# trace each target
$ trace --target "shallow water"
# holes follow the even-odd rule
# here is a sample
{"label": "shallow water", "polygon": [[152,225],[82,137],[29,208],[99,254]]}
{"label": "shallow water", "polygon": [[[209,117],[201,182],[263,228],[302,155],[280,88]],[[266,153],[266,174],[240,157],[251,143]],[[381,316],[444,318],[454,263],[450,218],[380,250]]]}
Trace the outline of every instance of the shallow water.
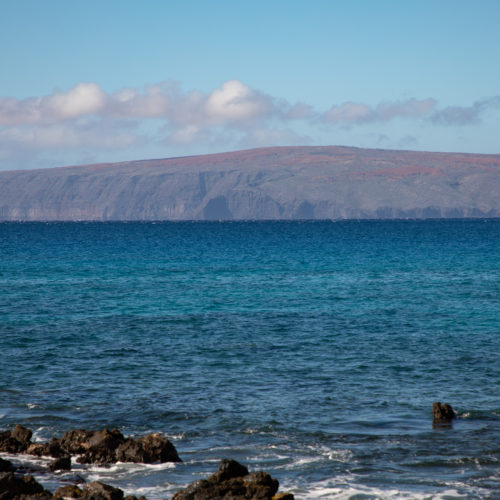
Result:
{"label": "shallow water", "polygon": [[[108,468],[78,466],[77,472],[87,479],[100,478],[133,494],[165,499],[192,480],[214,472],[221,457],[235,458],[253,469],[266,469],[298,498],[495,498],[500,497],[500,220],[413,221],[128,223],[0,223],[0,430],[21,423],[36,431],[36,439],[46,439],[72,428],[118,427],[124,434],[164,433],[172,439],[184,464],[149,466],[120,463]],[[451,429],[432,429],[431,404],[437,400],[451,403],[460,415]],[[42,474],[39,478],[54,489],[54,479]]]}

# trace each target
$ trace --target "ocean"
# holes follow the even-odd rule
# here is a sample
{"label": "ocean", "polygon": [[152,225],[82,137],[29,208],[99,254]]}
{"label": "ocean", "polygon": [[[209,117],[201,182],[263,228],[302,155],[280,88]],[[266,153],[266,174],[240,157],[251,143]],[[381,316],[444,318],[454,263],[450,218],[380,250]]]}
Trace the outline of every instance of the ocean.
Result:
{"label": "ocean", "polygon": [[[21,423],[34,431],[34,440],[45,440],[75,428],[118,428],[125,436],[161,432],[171,439],[183,462],[178,464],[90,466],[75,464],[74,472],[37,476],[51,490],[76,472],[89,481],[98,479],[149,499],[167,498],[192,481],[214,473],[221,458],[234,458],[254,470],[265,470],[280,481],[280,491],[291,491],[297,499],[452,498],[500,498],[500,220],[487,220],[92,223],[0,223],[0,431]],[[432,428],[432,402],[451,403],[458,415],[451,428]],[[29,458],[36,465],[47,459]],[[28,458],[11,456],[16,462]]]}

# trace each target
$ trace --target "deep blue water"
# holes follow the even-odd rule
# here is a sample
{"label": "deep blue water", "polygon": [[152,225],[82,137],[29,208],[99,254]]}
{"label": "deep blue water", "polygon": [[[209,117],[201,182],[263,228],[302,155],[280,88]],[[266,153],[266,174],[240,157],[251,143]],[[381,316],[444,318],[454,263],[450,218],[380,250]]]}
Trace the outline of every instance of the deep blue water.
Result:
{"label": "deep blue water", "polygon": [[[157,431],[169,435],[185,463],[165,466],[116,465],[110,468],[76,468],[87,479],[100,478],[133,493],[163,499],[193,480],[214,472],[221,457],[235,458],[253,469],[265,469],[280,481],[282,490],[290,490],[299,498],[500,498],[500,220],[438,220],[424,221],[97,223],[0,223],[0,431],[20,422],[34,430],[37,439],[46,439],[72,428],[118,427],[126,435]],[[436,400],[451,403],[460,415],[451,429],[433,429],[431,405]],[[40,476],[51,488],[55,480]]]}

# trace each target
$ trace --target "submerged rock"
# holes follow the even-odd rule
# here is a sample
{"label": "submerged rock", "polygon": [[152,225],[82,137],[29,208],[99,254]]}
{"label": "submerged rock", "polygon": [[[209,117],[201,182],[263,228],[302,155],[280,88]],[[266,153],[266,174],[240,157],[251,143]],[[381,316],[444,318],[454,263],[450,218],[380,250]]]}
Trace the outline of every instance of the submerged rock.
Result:
{"label": "submerged rock", "polygon": [[433,402],[433,424],[450,424],[453,419],[456,418],[456,414],[450,404],[442,404],[439,402]]}
{"label": "submerged rock", "polygon": [[176,493],[171,500],[213,500],[225,498],[235,500],[270,500],[280,498],[286,500],[293,500],[293,495],[289,493],[276,497],[279,486],[279,482],[271,477],[268,473],[262,471],[249,473],[247,468],[234,460],[222,460],[216,473],[206,479],[196,481],[188,486],[187,488]]}

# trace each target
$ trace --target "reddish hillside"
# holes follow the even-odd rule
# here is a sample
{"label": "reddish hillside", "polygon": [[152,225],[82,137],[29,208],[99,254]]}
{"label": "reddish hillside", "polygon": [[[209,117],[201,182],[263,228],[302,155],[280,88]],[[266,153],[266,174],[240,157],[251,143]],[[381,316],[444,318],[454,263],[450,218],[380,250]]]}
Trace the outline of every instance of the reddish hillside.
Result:
{"label": "reddish hillside", "polygon": [[455,217],[500,217],[500,155],[485,155],[379,150],[327,146],[323,147],[279,147],[197,156],[33,170],[0,172],[0,220],[178,220],[201,219],[398,218]]}

